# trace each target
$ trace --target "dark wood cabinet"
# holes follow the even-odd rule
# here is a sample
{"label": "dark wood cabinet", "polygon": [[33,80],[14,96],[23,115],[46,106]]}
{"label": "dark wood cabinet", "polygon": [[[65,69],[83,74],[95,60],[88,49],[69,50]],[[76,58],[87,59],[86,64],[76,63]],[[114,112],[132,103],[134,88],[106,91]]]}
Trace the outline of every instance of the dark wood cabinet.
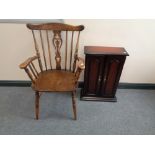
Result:
{"label": "dark wood cabinet", "polygon": [[124,48],[118,47],[112,47],[92,46],[85,46],[84,51],[85,51],[86,59],[85,65],[86,65],[85,69],[84,78],[84,86],[82,90],[81,91],[81,99],[84,100],[89,100],[108,101],[116,101],[116,96],[115,96],[117,88],[121,74],[126,57],[128,54]]}

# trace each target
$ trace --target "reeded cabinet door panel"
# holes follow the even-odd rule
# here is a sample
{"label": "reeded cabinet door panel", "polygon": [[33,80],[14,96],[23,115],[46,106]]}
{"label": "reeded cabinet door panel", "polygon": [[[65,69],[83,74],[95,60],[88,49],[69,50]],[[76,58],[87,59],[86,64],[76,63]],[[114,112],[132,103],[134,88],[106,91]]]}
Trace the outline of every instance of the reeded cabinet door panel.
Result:
{"label": "reeded cabinet door panel", "polygon": [[86,64],[87,68],[85,70],[85,80],[86,82],[84,84],[84,89],[87,95],[96,96],[99,90],[100,76],[99,78],[101,67],[102,60],[98,55],[97,57],[95,56],[91,57],[93,56],[87,56],[86,60]]}
{"label": "reeded cabinet door panel", "polygon": [[101,91],[101,95],[105,97],[114,97],[115,95],[116,89],[119,81],[123,66],[125,59],[125,57],[123,56],[110,56],[106,58],[106,61],[104,73],[102,84]]}

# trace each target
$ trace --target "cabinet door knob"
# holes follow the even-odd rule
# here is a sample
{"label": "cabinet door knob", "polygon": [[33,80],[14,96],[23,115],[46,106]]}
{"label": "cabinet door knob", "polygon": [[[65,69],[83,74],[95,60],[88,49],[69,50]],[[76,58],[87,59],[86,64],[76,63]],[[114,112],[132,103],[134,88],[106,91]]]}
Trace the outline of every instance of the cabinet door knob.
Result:
{"label": "cabinet door knob", "polygon": [[101,74],[98,79],[98,82],[101,82]]}
{"label": "cabinet door knob", "polygon": [[106,82],[107,78],[105,76],[104,78],[104,82]]}

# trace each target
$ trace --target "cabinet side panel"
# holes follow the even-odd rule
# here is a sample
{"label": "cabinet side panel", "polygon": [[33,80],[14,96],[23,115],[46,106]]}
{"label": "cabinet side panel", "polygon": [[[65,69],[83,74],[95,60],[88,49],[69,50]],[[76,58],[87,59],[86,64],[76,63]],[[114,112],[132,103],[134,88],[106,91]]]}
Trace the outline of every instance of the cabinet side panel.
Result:
{"label": "cabinet side panel", "polygon": [[120,56],[119,59],[120,62],[117,74],[114,87],[113,93],[115,96],[116,92],[118,85],[122,72],[126,58],[126,56]]}

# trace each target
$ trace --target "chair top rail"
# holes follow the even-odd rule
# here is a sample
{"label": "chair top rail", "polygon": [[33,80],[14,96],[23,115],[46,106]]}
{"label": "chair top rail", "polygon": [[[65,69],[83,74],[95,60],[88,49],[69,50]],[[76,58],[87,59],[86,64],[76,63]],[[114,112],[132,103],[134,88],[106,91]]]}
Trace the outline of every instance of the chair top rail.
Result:
{"label": "chair top rail", "polygon": [[75,26],[61,23],[47,23],[43,24],[27,24],[27,27],[32,30],[48,30],[63,31],[80,31],[84,30],[84,26],[82,25]]}

